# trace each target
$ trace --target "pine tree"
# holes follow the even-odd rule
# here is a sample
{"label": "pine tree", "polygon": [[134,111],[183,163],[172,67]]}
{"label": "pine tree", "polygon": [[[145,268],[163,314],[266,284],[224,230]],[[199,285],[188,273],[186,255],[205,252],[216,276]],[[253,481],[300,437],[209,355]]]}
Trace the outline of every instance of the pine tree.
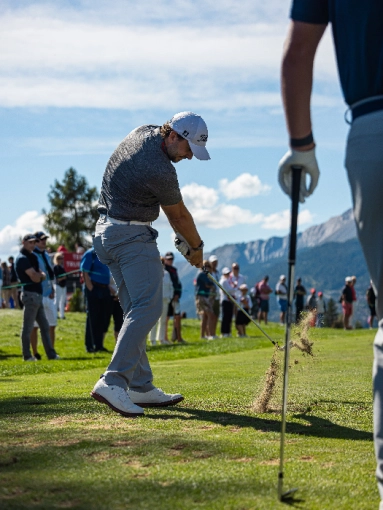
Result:
{"label": "pine tree", "polygon": [[330,298],[327,303],[327,308],[324,319],[324,326],[327,327],[334,327],[335,322],[338,320],[338,313],[337,304],[334,299]]}
{"label": "pine tree", "polygon": [[45,218],[44,226],[51,236],[55,237],[58,243],[63,244],[70,251],[74,251],[76,243],[85,247],[91,246],[90,237],[94,231],[96,222],[99,216],[95,206],[98,195],[96,187],[89,187],[85,177],[78,175],[77,171],[73,168],[69,168],[65,173],[64,178],[62,182],[55,180],[48,197],[51,207],[49,212],[43,211]]}

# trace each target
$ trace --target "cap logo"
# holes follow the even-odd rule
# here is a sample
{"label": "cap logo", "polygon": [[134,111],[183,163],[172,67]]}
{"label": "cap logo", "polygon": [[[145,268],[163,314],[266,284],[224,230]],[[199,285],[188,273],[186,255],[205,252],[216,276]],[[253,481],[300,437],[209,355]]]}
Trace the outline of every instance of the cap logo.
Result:
{"label": "cap logo", "polygon": [[198,138],[197,142],[207,142],[208,138],[208,135],[202,134],[201,133],[199,140]]}
{"label": "cap logo", "polygon": [[187,137],[189,135],[189,131],[185,130],[184,130],[182,134],[183,137]]}

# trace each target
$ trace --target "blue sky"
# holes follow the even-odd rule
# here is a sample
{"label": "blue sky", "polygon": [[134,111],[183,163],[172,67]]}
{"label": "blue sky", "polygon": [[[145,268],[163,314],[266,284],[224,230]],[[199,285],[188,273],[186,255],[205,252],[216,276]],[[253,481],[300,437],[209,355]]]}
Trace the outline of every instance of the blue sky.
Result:
{"label": "blue sky", "polygon": [[[61,180],[68,167],[73,167],[99,190],[106,162],[117,144],[136,126],[148,123],[162,124],[178,111],[191,110],[201,115],[208,124],[210,161],[184,161],[176,165],[184,200],[191,211],[208,251],[226,243],[247,241],[285,235],[288,231],[290,202],[277,185],[277,167],[288,146],[279,88],[280,63],[288,22],[289,3],[285,0],[244,0],[239,4],[233,0],[172,0],[152,0],[32,1],[2,0],[0,7],[0,159],[1,183],[0,258],[17,253],[19,236],[42,227],[42,208],[49,208],[47,195],[55,179]],[[330,33],[328,29],[316,59],[312,116],[321,176],[317,190],[300,209],[300,230],[324,221],[350,208],[350,194],[343,164],[347,127],[343,118],[345,107],[339,88]],[[172,248],[171,230],[161,215],[155,225],[159,231],[159,248],[162,253]]]}

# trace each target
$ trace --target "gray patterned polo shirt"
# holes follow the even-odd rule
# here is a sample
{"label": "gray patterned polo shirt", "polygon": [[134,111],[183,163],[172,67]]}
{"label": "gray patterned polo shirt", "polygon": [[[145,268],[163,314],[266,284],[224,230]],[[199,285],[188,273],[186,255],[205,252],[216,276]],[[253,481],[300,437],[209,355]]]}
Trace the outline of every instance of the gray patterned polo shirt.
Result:
{"label": "gray patterned polo shirt", "polygon": [[113,218],[124,221],[134,220],[139,221],[154,221],[158,217],[161,205],[167,206],[174,205],[180,202],[182,198],[175,168],[161,147],[163,140],[160,134],[160,126],[144,125],[133,130],[120,144],[112,155],[107,165],[103,178],[98,207],[99,214],[107,214]]}

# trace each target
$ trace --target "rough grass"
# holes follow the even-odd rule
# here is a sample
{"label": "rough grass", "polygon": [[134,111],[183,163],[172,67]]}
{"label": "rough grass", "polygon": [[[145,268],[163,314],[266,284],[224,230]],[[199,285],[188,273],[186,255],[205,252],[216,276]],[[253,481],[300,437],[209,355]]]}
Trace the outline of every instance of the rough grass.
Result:
{"label": "rough grass", "polygon": [[[168,391],[181,391],[186,400],[176,407],[163,410],[146,409],[145,418],[126,420],[90,398],[89,391],[107,364],[110,354],[85,355],[83,343],[84,315],[68,313],[68,319],[59,323],[57,331],[57,350],[64,360],[26,364],[21,361],[19,336],[21,320],[20,311],[0,311],[0,509],[61,509],[195,509],[240,510],[285,508],[276,498],[280,431],[279,413],[257,414],[252,407],[273,353],[273,346],[250,326],[248,339],[225,339],[208,342],[199,340],[198,321],[184,321],[184,336],[189,345],[155,347],[148,349],[157,385]],[[311,332],[316,356],[311,358],[294,349],[290,352],[289,398],[285,452],[285,489],[299,487],[294,507],[304,509],[376,509],[379,501],[374,476],[375,467],[372,437],[371,365],[373,335],[368,331],[344,331],[323,329]],[[277,341],[283,340],[283,328],[271,324],[266,331]],[[112,350],[114,340],[109,333],[105,345]]]}

